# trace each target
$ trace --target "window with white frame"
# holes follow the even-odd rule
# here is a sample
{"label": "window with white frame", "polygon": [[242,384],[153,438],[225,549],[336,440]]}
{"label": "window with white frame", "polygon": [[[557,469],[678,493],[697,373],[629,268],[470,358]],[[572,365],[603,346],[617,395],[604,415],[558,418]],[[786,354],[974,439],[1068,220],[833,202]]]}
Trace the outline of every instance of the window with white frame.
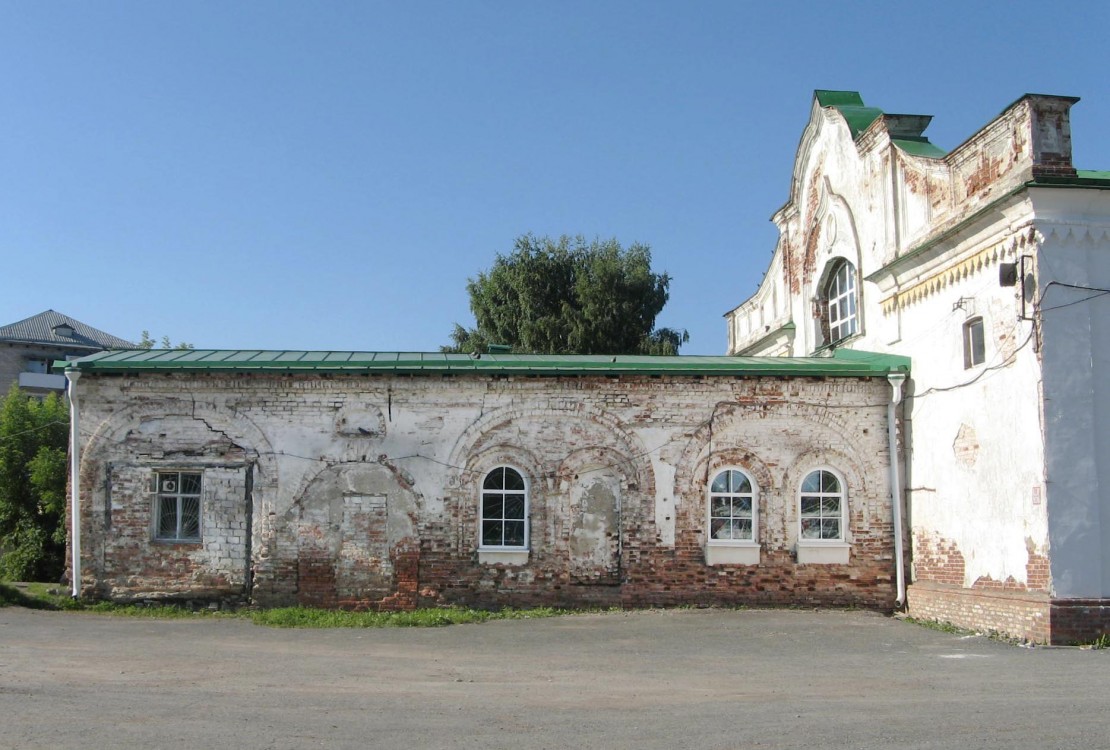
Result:
{"label": "window with white frame", "polygon": [[858,332],[858,299],[856,289],[856,270],[853,264],[841,258],[830,271],[822,295],[825,302],[825,313],[823,322],[827,333],[826,343],[832,344]]}
{"label": "window with white frame", "polygon": [[845,494],[843,484],[837,475],[825,469],[819,469],[809,473],[802,482],[799,501],[800,541],[844,541],[844,524]]}
{"label": "window with white frame", "polygon": [[984,323],[982,317],[976,317],[966,322],[963,327],[964,369],[969,369],[985,362],[985,340]]}
{"label": "window with white frame", "polygon": [[744,472],[734,469],[728,469],[718,473],[714,478],[709,488],[709,538],[711,542],[744,541],[754,541],[756,537],[756,493],[752,481]]}
{"label": "window with white frame", "polygon": [[192,472],[158,472],[156,476],[157,488],[155,507],[155,539],[163,541],[188,542],[200,541],[200,521],[202,474]]}
{"label": "window with white frame", "polygon": [[480,546],[489,549],[525,550],[528,545],[529,526],[528,489],[524,477],[513,468],[502,466],[492,470],[484,477],[481,494]]}

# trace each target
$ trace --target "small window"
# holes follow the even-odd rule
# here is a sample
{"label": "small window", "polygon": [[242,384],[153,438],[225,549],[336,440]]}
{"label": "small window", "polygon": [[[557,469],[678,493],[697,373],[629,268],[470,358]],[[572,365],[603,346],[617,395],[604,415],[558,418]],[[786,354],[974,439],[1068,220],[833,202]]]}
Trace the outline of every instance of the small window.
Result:
{"label": "small window", "polygon": [[833,344],[858,332],[858,300],[856,290],[856,270],[853,264],[841,258],[831,270],[821,295],[826,302],[822,323],[826,329],[825,343]]}
{"label": "small window", "polygon": [[985,340],[983,319],[979,317],[968,321],[963,328],[963,345],[965,370],[985,363]]}
{"label": "small window", "polygon": [[717,474],[710,486],[709,501],[709,537],[711,541],[754,541],[756,525],[755,493],[750,478],[741,471],[730,469]]}
{"label": "small window", "polygon": [[808,474],[803,481],[800,494],[800,541],[844,541],[844,512],[845,498],[843,486],[839,478],[828,470],[817,470]]}
{"label": "small window", "polygon": [[45,374],[49,372],[49,362],[44,359],[39,359],[28,359],[25,364],[24,372],[30,373]]}
{"label": "small window", "polygon": [[486,475],[482,485],[481,500],[480,546],[486,548],[497,548],[515,550],[527,549],[528,542],[528,492],[525,480],[520,473],[510,467],[498,467]]}
{"label": "small window", "polygon": [[201,473],[159,472],[156,476],[157,485],[155,535],[156,540],[182,542],[195,542],[200,540]]}

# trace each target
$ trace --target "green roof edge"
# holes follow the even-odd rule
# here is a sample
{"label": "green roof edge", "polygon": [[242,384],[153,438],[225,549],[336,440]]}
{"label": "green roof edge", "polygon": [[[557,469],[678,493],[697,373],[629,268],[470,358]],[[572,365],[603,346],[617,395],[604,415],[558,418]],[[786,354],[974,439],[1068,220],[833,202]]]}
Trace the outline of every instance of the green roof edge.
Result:
{"label": "green roof edge", "polygon": [[832,357],[814,358],[706,356],[558,355],[483,355],[476,357],[460,354],[420,353],[265,351],[255,350],[217,350],[157,351],[113,350],[70,361],[57,361],[54,366],[92,374],[117,374],[147,372],[277,373],[366,374],[381,372],[412,374],[488,374],[542,376],[573,375],[618,375],[625,374],[689,376],[765,376],[870,377],[909,369],[909,359],[895,355],[839,350]]}

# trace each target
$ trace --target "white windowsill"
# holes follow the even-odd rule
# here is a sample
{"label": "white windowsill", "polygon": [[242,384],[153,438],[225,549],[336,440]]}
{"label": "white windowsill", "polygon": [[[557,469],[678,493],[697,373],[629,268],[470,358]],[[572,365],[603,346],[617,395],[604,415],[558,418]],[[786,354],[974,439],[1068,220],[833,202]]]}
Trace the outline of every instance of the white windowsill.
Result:
{"label": "white windowsill", "polygon": [[528,562],[529,556],[529,549],[523,549],[510,550],[504,549],[479,549],[478,554],[480,564],[524,565]]}
{"label": "white windowsill", "polygon": [[706,543],[705,552],[705,563],[710,566],[721,565],[756,565],[760,564],[761,545],[757,542],[711,542]]}
{"label": "white windowsill", "polygon": [[797,560],[798,564],[845,564],[849,563],[850,545],[845,542],[818,541],[814,540],[806,541],[798,540],[796,548]]}

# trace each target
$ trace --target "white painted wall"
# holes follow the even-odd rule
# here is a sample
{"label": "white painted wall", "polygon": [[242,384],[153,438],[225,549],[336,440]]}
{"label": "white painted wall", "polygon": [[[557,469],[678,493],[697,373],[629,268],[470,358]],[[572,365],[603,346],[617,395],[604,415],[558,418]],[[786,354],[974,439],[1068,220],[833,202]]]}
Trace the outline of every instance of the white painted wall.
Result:
{"label": "white painted wall", "polygon": [[1037,285],[1041,298],[1041,320],[1043,328],[1044,426],[1048,449],[1046,457],[1052,578],[1056,597],[1094,598],[1110,596],[1110,295],[1059,286],[1055,282],[1110,290],[1110,192],[1066,189],[1036,190],[1037,226],[1043,238],[1037,260]]}
{"label": "white painted wall", "polygon": [[[1097,518],[1110,515],[1101,487],[1103,471],[1110,472],[1110,439],[1105,439],[1103,382],[1094,363],[1108,356],[1110,330],[1091,320],[1092,306],[1059,314],[1046,324],[1045,422],[1042,429],[1041,364],[1032,322],[1021,321],[1018,289],[999,286],[998,264],[1037,254],[1035,230],[1042,210],[1021,188],[1051,140],[1070,159],[1069,100],[1037,96],[1017,102],[946,158],[913,157],[892,141],[882,120],[854,139],[839,111],[814,105],[799,146],[789,200],[773,217],[781,232],[771,269],[756,295],[729,313],[730,353],[779,354],[752,324],[762,301],[775,289],[787,304],[773,325],[794,322],[793,357],[822,353],[814,302],[829,262],[842,256],[859,269],[860,333],[839,346],[911,356],[914,368],[905,409],[908,445],[905,487],[918,573],[934,576],[938,550],[964,565],[957,584],[1043,588],[1046,582],[1029,580],[1031,570],[1050,553],[1048,503],[1052,504],[1052,570],[1058,596],[1106,596],[1110,569],[1100,552],[1110,540]],[[1110,286],[1110,255],[1099,256],[1089,244],[1068,254],[1068,277],[1101,279],[1101,286]],[[963,325],[972,316],[983,316],[986,335],[986,363],[966,370],[963,353]],[[1080,225],[1109,213],[1104,202],[1081,211]],[[1077,191],[1041,190],[1074,209]],[[1044,138],[1045,127],[1065,130],[1055,140]],[[1047,244],[1040,257],[1062,253]],[[1046,458],[1046,435],[1053,448]]]}

